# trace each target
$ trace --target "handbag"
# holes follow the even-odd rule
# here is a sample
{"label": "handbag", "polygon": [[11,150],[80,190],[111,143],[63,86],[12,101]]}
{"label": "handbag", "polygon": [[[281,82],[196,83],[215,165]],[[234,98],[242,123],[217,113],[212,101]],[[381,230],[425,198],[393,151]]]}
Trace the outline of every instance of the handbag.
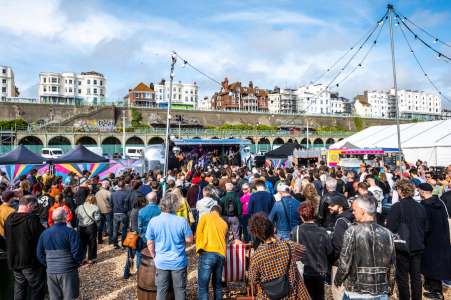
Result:
{"label": "handbag", "polygon": [[406,221],[403,207],[402,202],[400,202],[401,214],[401,221],[397,234],[397,238],[394,239],[395,247],[396,251],[404,252],[408,254],[410,253],[410,230]]}
{"label": "handbag", "polygon": [[289,257],[287,266],[286,271],[284,275],[278,278],[265,282],[261,283],[263,290],[266,294],[271,300],[276,300],[281,299],[289,295],[290,291],[290,284],[288,274],[289,274],[289,270],[291,263],[291,248],[287,242],[286,244],[288,248],[288,253]]}
{"label": "handbag", "polygon": [[134,232],[135,231],[132,231],[128,232],[123,242],[122,241],[122,246],[125,247],[132,249],[136,249],[139,237],[138,233]]}

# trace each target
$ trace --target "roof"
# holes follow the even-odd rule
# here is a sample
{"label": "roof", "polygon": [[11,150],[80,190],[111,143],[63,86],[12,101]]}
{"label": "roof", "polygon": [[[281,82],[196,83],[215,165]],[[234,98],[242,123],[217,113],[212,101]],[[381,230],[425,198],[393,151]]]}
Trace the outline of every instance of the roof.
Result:
{"label": "roof", "polygon": [[142,82],[140,82],[136,87],[132,89],[132,91],[145,92],[154,92],[154,90],[150,87],[144,83]]}
{"label": "roof", "polygon": [[294,151],[296,148],[300,148],[299,144],[295,143],[287,143],[273,150],[266,153],[265,156],[266,159],[286,159],[290,156],[292,156]]}
{"label": "roof", "polygon": [[44,164],[46,160],[46,159],[32,152],[27,148],[23,145],[19,145],[18,147],[11,151],[1,156],[0,157],[0,165],[23,164]]}

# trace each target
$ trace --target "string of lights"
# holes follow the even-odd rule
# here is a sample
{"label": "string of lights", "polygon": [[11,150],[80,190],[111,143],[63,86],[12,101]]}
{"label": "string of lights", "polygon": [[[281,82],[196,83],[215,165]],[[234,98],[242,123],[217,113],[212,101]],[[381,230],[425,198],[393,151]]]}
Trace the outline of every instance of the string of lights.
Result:
{"label": "string of lights", "polygon": [[413,56],[416,63],[425,77],[431,85],[437,92],[441,97],[450,103],[451,103],[451,99],[448,98],[438,87],[432,80],[429,76],[429,75],[426,71],[412,47],[402,26],[398,26],[407,45],[410,50],[410,52]]}
{"label": "string of lights", "polygon": [[315,84],[321,80],[324,76],[335,68],[351,51],[355,49],[362,40],[371,33],[374,28],[377,28],[378,24],[377,22],[376,25],[371,27],[370,29],[365,32],[365,34],[360,37],[346,52],[342,55],[329,67],[315,80],[311,83],[314,84]]}
{"label": "string of lights", "polygon": [[437,58],[443,58],[449,61],[451,61],[451,58],[449,57],[445,54],[439,51],[432,46],[428,43],[421,37],[408,26],[397,12],[395,12],[395,14],[398,20],[398,22],[401,22],[408,31],[413,35],[416,40],[418,40],[428,48],[437,54]]}
{"label": "string of lights", "polygon": [[217,84],[220,86],[222,86],[221,82],[215,79],[211,76],[202,71],[198,68],[193,65],[187,60],[182,57],[176,52],[174,50],[174,52],[178,58],[182,61],[184,66],[188,66],[208,79],[216,84]]}
{"label": "string of lights", "polygon": [[376,45],[381,33],[384,26],[385,22],[380,27],[375,39],[374,40],[371,45],[367,50],[363,57],[362,58],[356,66],[345,76],[334,85],[337,87],[338,87],[352,75],[357,69],[362,68],[363,68],[363,65],[370,53]]}
{"label": "string of lights", "polygon": [[435,43],[439,43],[450,48],[451,48],[451,44],[448,43],[440,39],[427,31],[427,30],[415,23],[411,20],[397,11],[396,12],[397,17],[402,18],[402,20],[409,22],[409,23],[417,28],[425,34],[432,38],[434,44]]}

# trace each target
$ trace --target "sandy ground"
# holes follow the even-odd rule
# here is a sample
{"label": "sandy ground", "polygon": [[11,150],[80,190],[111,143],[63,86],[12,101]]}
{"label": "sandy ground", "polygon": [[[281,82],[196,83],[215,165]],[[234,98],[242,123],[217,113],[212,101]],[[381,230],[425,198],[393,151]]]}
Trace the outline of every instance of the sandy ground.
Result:
{"label": "sandy ground", "polygon": [[[122,300],[137,299],[137,279],[134,273],[128,280],[122,279],[127,254],[125,250],[115,250],[111,245],[99,245],[98,256],[98,260],[96,264],[83,266],[80,268],[81,290],[80,299],[87,300],[95,299],[104,300],[114,300],[112,299]],[[196,259],[192,250],[189,257],[190,261],[188,271],[187,299],[196,299],[197,281],[197,270]],[[229,299],[234,297],[238,294],[245,292],[243,285],[235,285],[225,290],[225,298]],[[445,289],[445,300],[451,300],[451,289]],[[327,290],[327,298],[331,299],[329,292]],[[397,299],[396,296],[391,299]]]}

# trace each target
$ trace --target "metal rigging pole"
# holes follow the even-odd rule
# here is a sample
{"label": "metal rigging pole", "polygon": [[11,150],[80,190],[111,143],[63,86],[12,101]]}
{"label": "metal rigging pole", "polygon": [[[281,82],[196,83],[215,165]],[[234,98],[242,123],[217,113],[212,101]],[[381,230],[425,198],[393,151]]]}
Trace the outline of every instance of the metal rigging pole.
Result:
{"label": "metal rigging pole", "polygon": [[170,79],[170,83],[169,98],[167,104],[167,119],[165,139],[165,154],[164,175],[163,173],[164,181],[164,187],[163,192],[165,195],[166,191],[166,183],[168,171],[170,144],[170,133],[171,107],[173,90],[174,68],[177,61],[177,55],[175,51],[173,51],[171,55],[171,60]]}
{"label": "metal rigging pole", "polygon": [[396,109],[396,115],[397,135],[398,147],[399,151],[397,155],[397,163],[399,163],[399,168],[402,177],[402,157],[401,136],[400,132],[399,109],[398,89],[397,84],[396,67],[395,54],[394,42],[393,23],[393,19],[394,11],[393,13],[394,8],[392,4],[388,4],[387,7],[388,11],[389,23],[390,41],[391,49],[392,69],[393,75],[393,82],[394,94]]}

